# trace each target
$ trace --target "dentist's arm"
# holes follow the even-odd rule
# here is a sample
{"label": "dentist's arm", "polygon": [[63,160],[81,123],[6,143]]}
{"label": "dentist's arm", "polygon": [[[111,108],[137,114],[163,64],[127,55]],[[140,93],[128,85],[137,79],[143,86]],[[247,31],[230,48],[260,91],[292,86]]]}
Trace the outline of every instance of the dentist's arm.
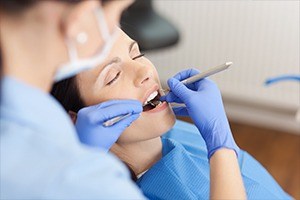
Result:
{"label": "dentist's arm", "polygon": [[[140,101],[134,100],[113,100],[104,102],[97,105],[86,107],[82,109],[78,112],[75,126],[77,131],[77,133],[81,142],[87,145],[102,148],[108,151],[111,147],[118,139],[122,133],[133,121],[137,119],[142,111],[142,105]],[[104,122],[115,117],[125,115],[129,113],[133,114],[132,115],[111,126],[107,127],[103,126]]]}
{"label": "dentist's arm", "polygon": [[181,72],[174,76],[174,78],[169,79],[168,82],[171,92],[165,96],[161,97],[161,100],[165,100],[169,102],[184,103],[186,108],[173,109],[176,115],[190,116],[200,132],[206,144],[208,152],[208,159],[210,160],[211,176],[211,198],[243,199],[247,198],[245,192],[239,168],[237,157],[239,153],[239,149],[233,138],[227,118],[224,109],[220,92],[217,86],[211,81],[207,79],[204,79],[189,85],[185,86],[180,81],[199,73],[198,70],[190,69]]}
{"label": "dentist's arm", "polygon": [[211,179],[210,186],[210,199],[247,199],[244,187],[237,158],[235,152],[232,150],[223,148],[216,151],[212,156],[210,160],[210,181]]}

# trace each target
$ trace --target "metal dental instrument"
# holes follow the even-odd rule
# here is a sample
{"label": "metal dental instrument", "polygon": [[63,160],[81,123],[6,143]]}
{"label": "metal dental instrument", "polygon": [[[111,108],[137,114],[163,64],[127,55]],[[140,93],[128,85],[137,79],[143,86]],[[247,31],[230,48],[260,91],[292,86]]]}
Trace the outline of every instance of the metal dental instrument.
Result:
{"label": "metal dental instrument", "polygon": [[124,119],[132,115],[130,114],[132,113],[128,113],[128,114],[120,116],[118,116],[104,122],[103,125],[103,126],[107,127],[111,126]]}
{"label": "metal dental instrument", "polygon": [[[223,64],[209,69],[205,71],[193,76],[181,81],[184,85],[187,85],[195,82],[207,77],[215,74],[224,70],[228,69],[233,63],[231,62],[227,62]],[[171,90],[167,89],[165,90],[162,91],[164,92],[168,92]]]}
{"label": "metal dental instrument", "polygon": [[[107,127],[111,126],[124,119],[132,115],[130,114],[132,113],[128,113],[128,114],[120,116],[118,116],[104,122],[103,125],[103,126]],[[156,105],[157,107],[157,105],[151,102],[148,103],[155,107]]]}
{"label": "metal dental instrument", "polygon": [[[228,69],[231,64],[232,66],[232,62],[227,62],[223,64],[209,69],[205,71],[194,76],[193,76],[181,81],[185,85],[193,83],[199,80],[207,77],[222,71]],[[111,126],[124,119],[132,115],[129,112],[128,114],[116,117],[106,121],[103,124],[103,126],[107,127]],[[158,104],[158,102],[153,102],[149,101],[151,102],[147,102],[153,106],[157,106]],[[165,92],[171,90],[167,89],[169,90],[162,90]]]}

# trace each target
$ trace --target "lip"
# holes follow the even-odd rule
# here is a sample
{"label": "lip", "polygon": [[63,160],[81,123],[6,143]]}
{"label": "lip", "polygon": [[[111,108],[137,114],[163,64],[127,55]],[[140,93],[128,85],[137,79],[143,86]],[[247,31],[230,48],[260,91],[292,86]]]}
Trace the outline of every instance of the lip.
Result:
{"label": "lip", "polygon": [[156,84],[153,86],[147,91],[142,99],[142,104],[145,102],[150,95],[151,94],[156,91],[158,91],[159,87],[159,86],[160,85]]}
{"label": "lip", "polygon": [[165,102],[163,102],[159,105],[157,106],[153,109],[143,112],[144,113],[156,113],[166,109],[168,107],[168,103],[164,101]]}

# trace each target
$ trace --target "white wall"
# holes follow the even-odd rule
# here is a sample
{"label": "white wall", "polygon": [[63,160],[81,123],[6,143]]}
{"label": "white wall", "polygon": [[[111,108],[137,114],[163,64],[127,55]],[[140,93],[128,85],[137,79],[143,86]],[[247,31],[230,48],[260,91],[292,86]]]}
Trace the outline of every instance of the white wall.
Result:
{"label": "white wall", "polygon": [[300,83],[294,82],[285,82],[267,87],[263,86],[266,78],[284,74],[300,74],[299,57],[299,1],[207,1],[177,0],[173,1],[161,0],[155,0],[154,5],[157,10],[179,28],[181,33],[181,40],[178,46],[146,54],[155,64],[161,76],[162,82],[166,82],[168,78],[182,69],[193,67],[203,69],[230,61],[234,63],[231,69],[213,77],[220,87],[224,97],[227,111],[230,118],[234,120],[293,132],[300,133],[300,124],[295,121],[295,114],[300,105]]}

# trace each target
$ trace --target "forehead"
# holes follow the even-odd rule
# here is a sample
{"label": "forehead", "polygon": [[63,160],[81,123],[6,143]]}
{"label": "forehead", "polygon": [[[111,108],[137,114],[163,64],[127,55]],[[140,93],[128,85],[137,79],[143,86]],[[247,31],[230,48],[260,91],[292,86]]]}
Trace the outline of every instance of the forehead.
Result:
{"label": "forehead", "polygon": [[121,55],[128,54],[129,52],[130,46],[134,41],[123,31],[119,28],[117,30],[117,34],[118,34],[114,44],[111,50],[109,55],[106,60],[107,61],[108,61],[114,57],[119,56],[123,56]]}
{"label": "forehead", "polygon": [[117,29],[118,35],[116,42],[115,41],[114,47],[118,47],[118,44],[123,43],[126,45],[126,44],[129,45],[134,41],[135,40],[133,40],[123,31],[119,28]]}

